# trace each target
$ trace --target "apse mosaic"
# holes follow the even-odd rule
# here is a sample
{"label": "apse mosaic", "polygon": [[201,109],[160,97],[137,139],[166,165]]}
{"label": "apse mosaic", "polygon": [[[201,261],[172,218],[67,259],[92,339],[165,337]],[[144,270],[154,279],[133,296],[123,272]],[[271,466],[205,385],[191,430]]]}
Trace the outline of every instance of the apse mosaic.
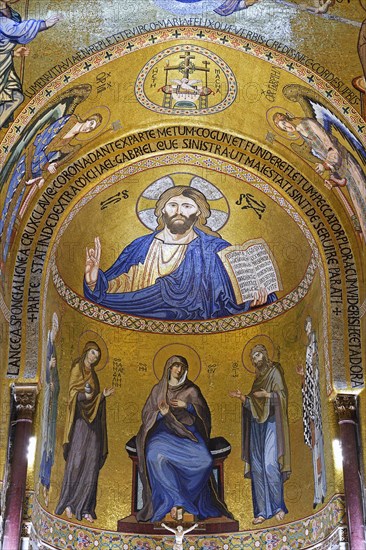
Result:
{"label": "apse mosaic", "polygon": [[[37,443],[31,511],[32,543],[35,547],[75,548],[194,549],[272,548],[277,549],[336,547],[344,538],[345,516],[341,470],[334,461],[332,441],[338,433],[331,401],[339,391],[361,392],[364,387],[362,355],[365,302],[364,251],[366,233],[365,110],[363,7],[328,0],[311,3],[225,0],[140,0],[107,6],[93,1],[87,11],[80,1],[57,7],[0,1],[0,163],[1,167],[0,286],[2,374],[8,385],[15,380],[37,382],[39,389],[36,425]],[[334,54],[339,40],[345,55]],[[1,447],[1,466],[7,456]]]}

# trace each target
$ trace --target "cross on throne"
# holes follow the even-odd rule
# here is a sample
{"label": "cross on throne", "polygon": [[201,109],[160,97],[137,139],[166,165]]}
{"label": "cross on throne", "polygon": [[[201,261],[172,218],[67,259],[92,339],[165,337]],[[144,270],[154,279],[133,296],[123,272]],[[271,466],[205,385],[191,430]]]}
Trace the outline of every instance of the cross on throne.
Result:
{"label": "cross on throne", "polygon": [[[133,436],[125,445],[126,450],[132,462],[132,484],[131,515],[119,520],[117,526],[117,531],[127,533],[156,534],[161,534],[166,533],[165,529],[161,527],[161,523],[138,522],[136,518],[136,514],[142,507],[142,485],[138,470],[138,460],[136,446],[136,436]],[[183,514],[183,518],[175,520],[167,516],[163,521],[168,524],[175,526],[179,523],[185,527],[197,521],[198,525],[195,531],[196,534],[209,534],[235,532],[239,530],[239,525],[238,521],[223,516],[219,517],[209,518],[205,520],[196,520],[191,514]],[[219,498],[224,502],[224,462],[231,451],[231,445],[225,438],[221,437],[210,438],[209,449],[213,459],[213,476],[216,483],[216,487]]]}

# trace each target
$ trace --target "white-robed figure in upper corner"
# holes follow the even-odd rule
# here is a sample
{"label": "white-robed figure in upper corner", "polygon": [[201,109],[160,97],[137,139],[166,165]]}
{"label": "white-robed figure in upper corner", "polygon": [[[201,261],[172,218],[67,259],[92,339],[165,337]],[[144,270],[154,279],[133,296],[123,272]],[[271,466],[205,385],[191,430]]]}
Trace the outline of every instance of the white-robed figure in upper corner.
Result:
{"label": "white-robed figure in upper corner", "polygon": [[[19,0],[0,0],[0,129],[11,121],[12,114],[17,107],[23,102],[24,98],[22,91],[22,85],[18,76],[15,71],[13,60],[14,57],[23,57],[28,56],[29,50],[25,45],[32,41],[40,32],[52,27],[61,19],[61,16],[55,15],[45,20],[35,20],[33,19],[22,21],[20,14],[10,6]],[[18,44],[22,46],[15,50]]]}

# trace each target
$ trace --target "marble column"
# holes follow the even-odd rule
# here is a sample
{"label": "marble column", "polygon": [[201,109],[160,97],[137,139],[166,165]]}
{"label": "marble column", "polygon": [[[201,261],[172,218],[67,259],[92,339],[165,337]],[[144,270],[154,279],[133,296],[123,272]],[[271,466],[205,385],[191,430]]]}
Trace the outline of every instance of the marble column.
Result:
{"label": "marble column", "polygon": [[345,496],[346,511],[349,534],[349,545],[351,550],[366,550],[362,497],[362,483],[360,471],[357,438],[357,396],[349,394],[338,394],[335,399],[334,403],[338,420],[342,450],[343,462],[343,473]]}
{"label": "marble column", "polygon": [[31,434],[33,417],[35,409],[37,392],[37,384],[14,384],[12,389],[16,408],[15,431],[12,447],[12,456],[10,466],[9,484],[6,495],[6,501],[4,523],[4,533],[2,550],[18,550],[20,545],[21,537],[21,529],[26,482],[28,460],[27,456],[29,441]]}

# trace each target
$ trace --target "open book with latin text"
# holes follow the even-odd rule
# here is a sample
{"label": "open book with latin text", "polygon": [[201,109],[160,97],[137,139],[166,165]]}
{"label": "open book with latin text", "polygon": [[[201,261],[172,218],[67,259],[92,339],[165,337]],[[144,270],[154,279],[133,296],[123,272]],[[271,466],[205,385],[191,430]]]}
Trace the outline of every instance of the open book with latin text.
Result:
{"label": "open book with latin text", "polygon": [[234,291],[237,304],[239,305],[247,301],[255,299],[259,288],[265,288],[268,294],[277,291],[282,290],[282,284],[277,264],[266,242],[262,239],[253,239],[241,245],[233,245],[221,250],[218,254],[224,265],[231,281]]}

